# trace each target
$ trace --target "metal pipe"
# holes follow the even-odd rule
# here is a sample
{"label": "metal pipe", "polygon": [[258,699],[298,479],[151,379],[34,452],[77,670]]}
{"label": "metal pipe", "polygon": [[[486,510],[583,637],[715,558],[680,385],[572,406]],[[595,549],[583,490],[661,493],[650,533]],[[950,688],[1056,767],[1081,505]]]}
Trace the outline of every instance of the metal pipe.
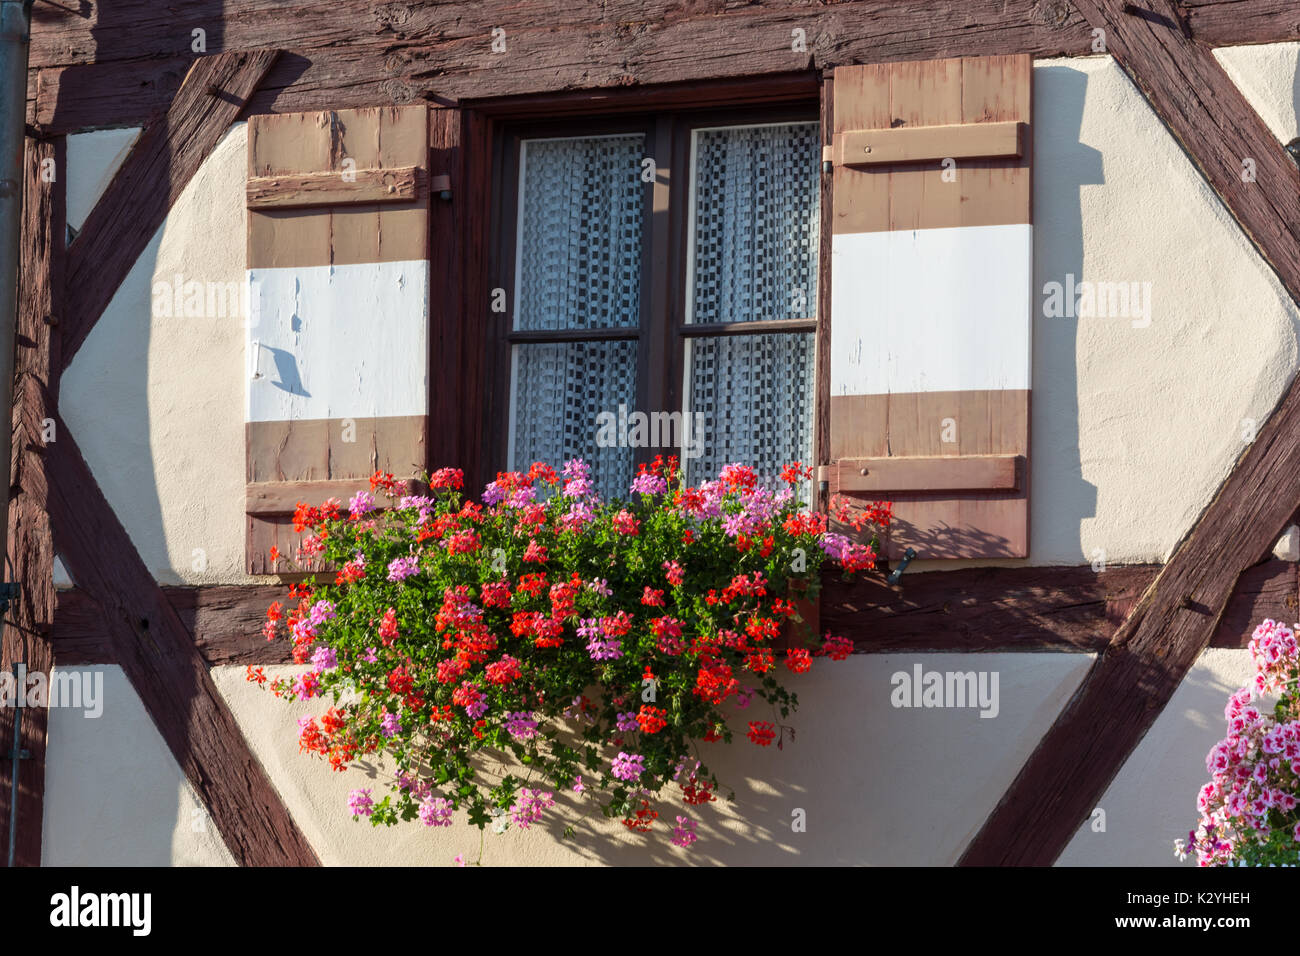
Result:
{"label": "metal pipe", "polygon": [[19,777],[20,761],[25,757],[21,747],[21,725],[26,693],[26,668],[24,663],[15,663],[14,668],[16,693],[15,698],[12,748],[10,756],[11,763],[10,810],[8,832],[8,851],[7,866],[11,868],[15,867],[19,789]]}
{"label": "metal pipe", "polygon": [[[0,0],[0,417],[7,427],[0,428],[0,462],[9,463],[11,436],[7,423],[11,420],[12,402],[13,353],[17,310],[22,211],[28,57],[32,0]],[[14,662],[15,674],[23,673],[18,687],[14,717],[13,748],[10,755],[11,785],[8,855],[8,866],[13,867],[15,859],[19,770],[21,757],[22,703],[25,696],[25,662]],[[0,555],[7,555],[8,523],[7,512],[0,522]]]}

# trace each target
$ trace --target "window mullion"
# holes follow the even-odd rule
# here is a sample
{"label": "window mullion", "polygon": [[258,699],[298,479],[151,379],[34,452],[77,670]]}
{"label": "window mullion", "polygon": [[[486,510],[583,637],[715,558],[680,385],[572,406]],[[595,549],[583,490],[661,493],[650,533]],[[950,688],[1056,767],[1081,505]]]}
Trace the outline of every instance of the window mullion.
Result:
{"label": "window mullion", "polygon": [[[668,377],[673,366],[673,305],[670,286],[672,207],[675,183],[673,117],[662,114],[654,119],[650,137],[649,158],[653,160],[654,179],[647,185],[646,248],[643,275],[643,303],[638,390],[638,406],[642,412],[668,411]],[[647,463],[658,453],[676,453],[671,449],[639,448],[634,450],[634,462]]]}

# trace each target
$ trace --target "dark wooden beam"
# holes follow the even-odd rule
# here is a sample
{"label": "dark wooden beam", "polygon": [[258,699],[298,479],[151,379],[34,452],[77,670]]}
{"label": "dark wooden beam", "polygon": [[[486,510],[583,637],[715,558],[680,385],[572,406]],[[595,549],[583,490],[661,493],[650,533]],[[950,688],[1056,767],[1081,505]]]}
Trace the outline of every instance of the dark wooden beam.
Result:
{"label": "dark wooden beam", "polygon": [[[55,608],[52,541],[47,506],[45,421],[57,406],[58,376],[58,338],[54,324],[61,313],[62,272],[65,224],[64,188],[64,140],[28,141],[24,161],[23,198],[19,270],[20,292],[16,320],[8,530],[8,569],[3,579],[17,581],[21,593],[6,613],[0,650],[0,668],[12,674],[14,662],[23,661],[28,672],[49,676],[54,660],[50,637]],[[8,755],[12,746],[13,720],[22,713],[21,747],[29,757],[20,761],[15,863],[21,866],[40,866],[48,709],[44,707],[4,708],[0,713],[0,754]],[[12,760],[0,756],[0,858],[7,858]]]}
{"label": "dark wooden beam", "polygon": [[[988,568],[906,574],[901,585],[889,586],[878,576],[846,582],[838,575],[826,575],[820,599],[821,629],[854,640],[856,652],[943,651],[980,652],[1009,651],[1101,652],[1111,634],[1159,571],[1158,565],[1114,566],[1099,574],[1086,567]],[[288,641],[267,642],[260,633],[266,610],[273,601],[285,601],[285,587],[278,585],[219,585],[160,589],[193,636],[194,646],[208,666],[291,663]],[[1297,564],[1270,559],[1244,573],[1212,641],[1212,646],[1244,648],[1257,622],[1268,617],[1288,621],[1297,616]],[[52,638],[56,665],[63,666],[115,662],[98,602],[81,589],[59,590]]]}
{"label": "dark wooden beam", "polygon": [[245,865],[318,866],[317,857],[279,797],[212,680],[188,629],[154,580],[91,473],[69,431],[59,422],[58,440],[49,445],[50,514],[57,550],[75,582],[99,605],[98,627],[154,722],[236,859]]}
{"label": "dark wooden beam", "polygon": [[[326,2],[277,4],[259,0],[194,0],[181,12],[143,0],[83,5],[39,4],[33,34],[29,95],[33,121],[53,131],[116,125],[142,125],[166,108],[195,56],[193,29],[203,29],[207,54],[273,45],[296,52],[279,63],[255,109],[299,110],[538,93],[753,75],[793,69],[824,69],[848,63],[1028,52],[1041,57],[1094,53],[1092,31],[1067,0],[859,0],[816,7],[803,0],[708,0],[586,0],[558,5],[550,0],[495,0],[471,5],[424,3],[342,5]],[[1201,43],[1214,46],[1300,39],[1300,21],[1290,0],[1184,0],[1182,20]],[[506,53],[491,53],[492,29],[505,29]],[[792,29],[803,29],[807,50],[802,56],[793,49]]]}
{"label": "dark wooden beam", "polygon": [[[906,574],[894,587],[875,575],[846,582],[839,574],[827,574],[821,595],[821,629],[851,639],[859,652],[942,651],[979,652],[1016,651],[1056,651],[1103,652],[1116,629],[1159,573],[1158,565],[1112,566],[1101,572],[1084,567],[982,568]],[[1288,621],[1297,615],[1297,565],[1272,558],[1248,570],[1241,578],[1213,638],[1214,647],[1244,647],[1256,623],[1267,617]]]}
{"label": "dark wooden beam", "polygon": [[1269,618],[1291,624],[1300,620],[1300,577],[1297,573],[1297,563],[1270,559],[1243,572],[1208,645],[1217,648],[1245,648],[1256,626],[1262,621]]}
{"label": "dark wooden beam", "polygon": [[[1266,554],[1300,502],[1300,380],[1295,380],[1203,513],[1105,649],[966,850],[960,862],[965,865],[1050,865],[1059,855],[1213,637],[1240,576]],[[1106,31],[1107,47],[1181,143],[1291,294],[1300,303],[1300,172],[1207,49],[1189,37],[1174,6],[1162,0],[1133,4],[1110,0],[1074,0],[1091,24]],[[1253,161],[1254,176],[1243,182],[1243,160]]]}
{"label": "dark wooden beam", "polygon": [[[174,13],[138,0],[97,5],[89,18],[52,10],[36,25],[30,89],[33,122],[50,131],[143,123],[165,107],[193,54],[188,26],[207,26],[208,52],[274,45],[294,52],[279,61],[251,109],[280,112],[429,101],[450,104],[463,99],[627,87],[816,70],[851,62],[1022,52],[1051,56],[1089,51],[1092,37],[1066,0],[934,0],[928,3],[868,0],[814,7],[803,0],[705,0],[584,0],[559,5],[551,0],[497,0],[476,4],[413,3],[352,6],[322,3],[269,4],[258,0],[194,5],[182,23]],[[505,52],[492,52],[493,29],[504,29]]]}
{"label": "dark wooden beam", "polygon": [[[267,608],[275,601],[287,602],[285,587],[276,585],[258,586],[165,587],[161,590],[192,637],[193,645],[207,666],[292,663],[289,643],[284,640],[267,642],[260,632]],[[103,611],[98,602],[81,588],[58,591],[54,631],[54,658],[59,666],[114,663],[115,658],[103,620]]]}
{"label": "dark wooden beam", "polygon": [[1300,9],[1293,0],[1180,0],[1179,11],[1192,36],[1202,43],[1211,47],[1282,42],[1300,39]]}
{"label": "dark wooden beam", "polygon": [[66,368],[134,264],[163,222],[175,200],[239,114],[279,54],[275,49],[215,55],[197,60],[164,116],[146,129],[88,217],[68,253],[66,306],[62,326],[62,368]]}

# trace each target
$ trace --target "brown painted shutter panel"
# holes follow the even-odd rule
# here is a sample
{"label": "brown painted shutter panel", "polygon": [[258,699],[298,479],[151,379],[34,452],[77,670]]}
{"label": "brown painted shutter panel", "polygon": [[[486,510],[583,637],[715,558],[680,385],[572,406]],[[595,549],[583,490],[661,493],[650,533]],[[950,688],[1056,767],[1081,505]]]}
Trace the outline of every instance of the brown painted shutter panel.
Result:
{"label": "brown painted shutter panel", "polygon": [[248,123],[248,278],[250,285],[246,419],[247,471],[247,568],[250,573],[270,573],[287,565],[271,566],[270,547],[292,556],[299,542],[291,527],[296,501],[318,504],[333,496],[345,505],[377,469],[408,479],[427,467],[429,264],[429,130],[426,106],[253,116]]}
{"label": "brown painted shutter panel", "polygon": [[1023,55],[840,67],[833,73],[832,202],[829,391],[829,444],[822,473],[831,491],[858,500],[893,499],[896,515],[885,553],[895,559],[912,546],[920,558],[1027,557],[1032,249],[1030,162],[1031,58]]}

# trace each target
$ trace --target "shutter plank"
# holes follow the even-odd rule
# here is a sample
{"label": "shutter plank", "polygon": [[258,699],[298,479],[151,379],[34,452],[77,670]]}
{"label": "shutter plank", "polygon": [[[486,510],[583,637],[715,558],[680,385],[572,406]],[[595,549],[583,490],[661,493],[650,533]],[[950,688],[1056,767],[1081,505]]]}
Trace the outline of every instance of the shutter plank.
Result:
{"label": "shutter plank", "polygon": [[336,172],[293,174],[249,178],[246,190],[246,204],[249,209],[293,209],[354,203],[380,204],[414,202],[417,197],[417,191],[422,185],[419,167],[408,166],[391,169],[357,169],[349,179]]}

